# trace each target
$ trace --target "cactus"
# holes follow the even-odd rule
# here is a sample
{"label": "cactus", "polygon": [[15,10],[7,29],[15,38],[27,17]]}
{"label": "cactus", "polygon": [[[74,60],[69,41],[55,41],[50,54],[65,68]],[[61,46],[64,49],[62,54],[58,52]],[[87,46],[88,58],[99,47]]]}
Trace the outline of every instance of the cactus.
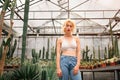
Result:
{"label": "cactus", "polygon": [[113,57],[114,55],[114,51],[112,46],[111,48],[108,44],[108,54],[109,52],[108,57],[109,59]]}
{"label": "cactus", "polygon": [[110,50],[112,50],[110,55],[112,55],[108,57],[112,57],[111,58],[115,56],[118,57],[119,57],[119,53],[118,42],[117,37],[115,35],[115,39],[114,41],[113,37],[114,39],[113,34],[111,23],[110,24],[110,32],[112,43],[112,49]]}
{"label": "cactus", "polygon": [[41,50],[39,50],[39,58],[41,58]]}
{"label": "cactus", "polygon": [[32,49],[32,62],[35,63],[39,61],[39,54],[34,50],[36,49]]}
{"label": "cactus", "polygon": [[95,50],[93,46],[93,60],[95,60]]}
{"label": "cactus", "polygon": [[88,46],[86,46],[86,61],[89,61],[89,58],[88,53],[90,50],[89,51]]}
{"label": "cactus", "polygon": [[107,58],[107,48],[105,46],[104,58],[105,61]]}
{"label": "cactus", "polygon": [[45,47],[43,45],[43,50],[42,59],[44,59],[45,51]]}
{"label": "cactus", "polygon": [[89,61],[89,59],[88,52],[91,50],[87,48],[89,47],[88,46],[86,46],[86,50],[83,49],[83,61]]}
{"label": "cactus", "polygon": [[11,41],[11,37],[9,37],[8,36],[7,41],[5,41],[3,40],[2,44],[3,46],[2,57],[0,61],[1,66],[0,67],[0,75],[3,74],[5,62],[7,52],[9,48],[8,45]]}
{"label": "cactus", "polygon": [[49,43],[50,41],[48,37],[47,49],[46,54],[46,59],[49,59]]}
{"label": "cactus", "polygon": [[114,56],[119,57],[119,50],[118,43],[117,36],[115,36],[114,47],[115,52],[114,50],[115,54],[116,55]]}
{"label": "cactus", "polygon": [[42,80],[47,80],[47,77],[46,70],[42,70],[41,79]]}
{"label": "cactus", "polygon": [[91,54],[89,59],[90,63],[92,60],[92,56],[94,55]]}
{"label": "cactus", "polygon": [[51,59],[54,60],[55,58],[55,54],[56,56],[55,51],[54,47],[53,46],[51,49]]}
{"label": "cactus", "polygon": [[46,58],[48,61],[48,57],[49,53],[50,52],[46,51]]}
{"label": "cactus", "polygon": [[100,46],[98,46],[98,57],[99,61],[101,61],[100,52]]}
{"label": "cactus", "polygon": [[30,1],[29,0],[25,0],[25,7],[24,14],[25,12],[24,17],[24,22],[23,29],[22,42],[22,49],[21,60],[21,64],[22,66],[25,60],[25,56],[26,48],[26,37],[28,24],[28,20],[29,10],[29,3]]}
{"label": "cactus", "polygon": [[7,57],[8,59],[12,58],[17,45],[17,40],[15,38],[14,45],[12,45],[13,34],[12,36],[11,34],[11,42],[9,43],[8,44],[9,49],[7,53]]}
{"label": "cactus", "polygon": [[84,62],[85,60],[85,50],[83,49],[82,54],[82,58]]}
{"label": "cactus", "polygon": [[[112,44],[111,48],[108,44],[108,54],[109,52],[108,57],[109,59],[115,57],[113,56],[119,57],[119,50],[118,43],[117,36],[114,37],[115,39],[112,39]],[[113,37],[112,37],[112,38],[113,38]]]}

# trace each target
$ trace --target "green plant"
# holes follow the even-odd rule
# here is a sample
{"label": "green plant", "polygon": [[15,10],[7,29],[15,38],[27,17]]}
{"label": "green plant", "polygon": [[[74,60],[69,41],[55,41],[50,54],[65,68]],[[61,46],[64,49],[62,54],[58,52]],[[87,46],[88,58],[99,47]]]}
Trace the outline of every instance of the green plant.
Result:
{"label": "green plant", "polygon": [[89,61],[88,51],[89,53],[90,49],[88,49],[88,47],[87,45],[85,50],[84,48],[83,50],[83,54],[82,52],[83,56],[83,61]]}
{"label": "green plant", "polygon": [[0,76],[0,80],[14,80],[13,73],[13,71],[8,71],[10,72],[4,73],[1,75]]}
{"label": "green plant", "polygon": [[54,80],[55,76],[54,74],[57,74],[55,73],[56,69],[55,63],[56,65],[55,61],[52,61],[48,63],[47,70],[47,76],[49,79],[50,80]]}
{"label": "green plant", "polygon": [[2,57],[0,61],[1,66],[0,67],[0,75],[2,75],[4,70],[5,61],[7,52],[9,47],[8,46],[8,45],[11,41],[11,37],[8,37],[5,42],[5,40],[4,39],[2,43],[3,47],[2,53]]}
{"label": "green plant", "polygon": [[117,36],[115,36],[114,45],[114,53],[116,57],[119,57],[119,52],[118,41]]}
{"label": "green plant", "polygon": [[24,62],[25,58],[26,44],[26,37],[27,33],[28,21],[29,7],[29,3],[30,1],[29,0],[25,0],[25,5],[24,14],[25,12],[24,17],[24,22],[23,29],[22,42],[22,48],[21,61],[21,66]]}
{"label": "green plant", "polygon": [[93,60],[95,60],[95,48],[93,46]]}
{"label": "green plant", "polygon": [[41,80],[47,80],[47,73],[45,69],[43,69],[41,75]]}
{"label": "green plant", "polygon": [[40,55],[39,57],[40,53],[38,54],[35,50],[36,49],[32,49],[32,61],[33,63],[37,63],[39,61],[40,57]]}
{"label": "green plant", "polygon": [[47,49],[46,54],[46,59],[50,58],[49,57],[49,45],[50,41],[48,37]]}
{"label": "green plant", "polygon": [[44,59],[45,51],[45,47],[43,45],[43,50],[42,59]]}
{"label": "green plant", "polygon": [[15,38],[14,45],[12,45],[13,37],[13,35],[9,36],[11,37],[11,40],[8,44],[9,49],[7,53],[7,57],[8,59],[13,57],[13,55],[17,45],[17,40]]}
{"label": "green plant", "polygon": [[14,76],[15,80],[40,80],[40,72],[38,64],[33,64],[29,62],[28,62],[26,63],[25,63],[18,69],[14,71]]}
{"label": "green plant", "polygon": [[54,60],[55,58],[55,54],[56,56],[55,52],[55,48],[53,46],[51,49],[51,59]]}
{"label": "green plant", "polygon": [[98,58],[100,62],[101,60],[101,59],[100,52],[101,54],[100,50],[100,46],[98,46]]}
{"label": "green plant", "polygon": [[107,58],[107,48],[105,46],[104,58],[105,61]]}
{"label": "green plant", "polygon": [[41,58],[41,50],[39,50],[39,58]]}

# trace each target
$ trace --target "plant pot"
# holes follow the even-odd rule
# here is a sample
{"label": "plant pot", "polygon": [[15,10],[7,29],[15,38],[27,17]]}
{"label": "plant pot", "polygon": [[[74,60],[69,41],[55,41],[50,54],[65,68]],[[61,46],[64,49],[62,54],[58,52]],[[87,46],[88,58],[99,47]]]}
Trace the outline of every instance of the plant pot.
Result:
{"label": "plant pot", "polygon": [[102,63],[101,66],[102,68],[106,67],[106,63]]}
{"label": "plant pot", "polygon": [[117,64],[115,62],[111,62],[110,65],[111,66],[115,66]]}

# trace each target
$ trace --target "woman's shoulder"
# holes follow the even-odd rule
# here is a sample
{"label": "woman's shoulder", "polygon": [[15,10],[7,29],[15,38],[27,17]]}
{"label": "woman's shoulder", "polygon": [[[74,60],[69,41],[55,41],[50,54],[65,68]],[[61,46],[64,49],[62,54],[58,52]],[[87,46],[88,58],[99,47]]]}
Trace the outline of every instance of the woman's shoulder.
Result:
{"label": "woman's shoulder", "polygon": [[64,37],[59,37],[57,40],[61,42],[63,38]]}
{"label": "woman's shoulder", "polygon": [[73,36],[74,39],[79,40],[79,37],[77,36]]}

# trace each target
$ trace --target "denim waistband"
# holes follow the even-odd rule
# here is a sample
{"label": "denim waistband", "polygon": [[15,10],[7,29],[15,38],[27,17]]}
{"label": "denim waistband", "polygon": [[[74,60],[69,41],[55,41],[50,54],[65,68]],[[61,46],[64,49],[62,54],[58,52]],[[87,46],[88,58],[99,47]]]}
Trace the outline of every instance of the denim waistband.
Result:
{"label": "denim waistband", "polygon": [[76,56],[71,56],[65,55],[61,55],[61,57],[66,57],[77,58]]}

